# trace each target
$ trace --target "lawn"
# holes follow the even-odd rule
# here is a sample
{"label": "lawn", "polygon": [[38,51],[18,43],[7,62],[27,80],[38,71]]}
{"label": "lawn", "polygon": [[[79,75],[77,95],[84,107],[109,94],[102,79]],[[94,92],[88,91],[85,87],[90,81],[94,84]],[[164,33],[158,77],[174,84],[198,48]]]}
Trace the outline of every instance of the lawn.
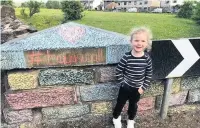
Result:
{"label": "lawn", "polygon": [[[20,16],[20,12],[21,8],[15,8],[15,12],[16,16],[24,22],[35,27],[37,30],[41,30],[54,26],[61,24],[63,17],[63,12],[61,10],[55,9],[40,9],[40,12],[33,15],[31,18],[27,19],[23,19],[21,15]],[[29,11],[26,7],[26,13],[29,14]]]}
{"label": "lawn", "polygon": [[[196,24],[192,20],[176,18],[175,15],[169,14],[163,14],[141,13],[136,13],[114,12],[108,12],[86,11],[83,13],[84,17],[80,20],[75,21],[75,22],[104,29],[107,30],[116,32],[128,35],[133,27],[140,26],[146,26],[152,29],[153,34],[154,36],[154,40],[157,39],[172,39],[183,38],[200,37],[200,26]],[[54,26],[60,24],[63,18],[63,13],[61,10],[51,9],[41,9],[41,12],[36,14],[30,19],[27,19],[23,21],[25,22],[31,24],[39,30],[40,30]],[[16,16],[20,18],[21,18],[20,13],[20,9],[16,7]]]}

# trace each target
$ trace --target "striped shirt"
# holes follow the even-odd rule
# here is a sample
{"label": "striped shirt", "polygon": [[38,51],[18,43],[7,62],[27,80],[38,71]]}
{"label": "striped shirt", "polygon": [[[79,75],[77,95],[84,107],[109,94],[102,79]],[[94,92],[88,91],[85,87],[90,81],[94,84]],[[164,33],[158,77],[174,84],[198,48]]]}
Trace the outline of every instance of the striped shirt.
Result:
{"label": "striped shirt", "polygon": [[144,91],[145,90],[150,86],[150,81],[152,77],[152,62],[150,56],[146,53],[141,57],[134,57],[131,53],[131,51],[126,53],[125,54],[120,60],[120,61],[117,66],[116,70],[116,74],[117,80],[121,83],[123,82],[132,87],[139,88],[141,87]]}

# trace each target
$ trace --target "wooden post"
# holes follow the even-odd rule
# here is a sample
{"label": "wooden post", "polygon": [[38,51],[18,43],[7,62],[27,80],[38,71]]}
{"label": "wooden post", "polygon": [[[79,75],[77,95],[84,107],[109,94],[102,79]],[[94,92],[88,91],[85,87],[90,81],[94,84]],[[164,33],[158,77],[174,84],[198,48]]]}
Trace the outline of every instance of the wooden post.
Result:
{"label": "wooden post", "polygon": [[171,91],[173,80],[174,79],[167,79],[165,84],[164,87],[164,94],[163,95],[161,108],[160,113],[161,118],[164,119],[167,117],[168,108],[169,106],[169,102]]}

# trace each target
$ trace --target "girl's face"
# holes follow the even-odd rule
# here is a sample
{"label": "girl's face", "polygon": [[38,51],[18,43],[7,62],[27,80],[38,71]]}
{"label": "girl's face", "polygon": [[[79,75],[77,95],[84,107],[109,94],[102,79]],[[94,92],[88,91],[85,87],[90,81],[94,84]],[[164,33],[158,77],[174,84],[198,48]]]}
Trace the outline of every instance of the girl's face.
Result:
{"label": "girl's face", "polygon": [[147,39],[147,34],[144,32],[139,32],[141,33],[134,34],[131,42],[132,49],[136,52],[139,53],[143,52],[147,47],[148,44]]}

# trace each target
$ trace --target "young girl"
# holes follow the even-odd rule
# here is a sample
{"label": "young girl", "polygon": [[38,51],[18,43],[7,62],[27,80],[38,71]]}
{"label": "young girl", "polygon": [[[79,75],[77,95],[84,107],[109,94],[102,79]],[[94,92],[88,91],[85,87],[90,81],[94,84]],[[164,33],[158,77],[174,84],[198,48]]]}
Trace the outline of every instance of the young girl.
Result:
{"label": "young girl", "polygon": [[116,128],[120,128],[122,127],[120,114],[127,100],[129,101],[128,111],[128,115],[127,128],[134,128],[134,123],[135,123],[134,119],[136,115],[137,109],[138,108],[137,103],[140,99],[140,95],[143,94],[146,89],[150,86],[150,82],[152,74],[152,62],[150,56],[145,52],[144,52],[150,45],[152,36],[150,30],[146,28],[137,28],[132,31],[131,36],[130,42],[131,44],[132,50],[126,53],[125,54],[121,59],[116,69],[116,75],[117,79],[121,85],[118,96],[117,101],[117,103],[114,109],[113,116],[113,123],[115,127]]}

